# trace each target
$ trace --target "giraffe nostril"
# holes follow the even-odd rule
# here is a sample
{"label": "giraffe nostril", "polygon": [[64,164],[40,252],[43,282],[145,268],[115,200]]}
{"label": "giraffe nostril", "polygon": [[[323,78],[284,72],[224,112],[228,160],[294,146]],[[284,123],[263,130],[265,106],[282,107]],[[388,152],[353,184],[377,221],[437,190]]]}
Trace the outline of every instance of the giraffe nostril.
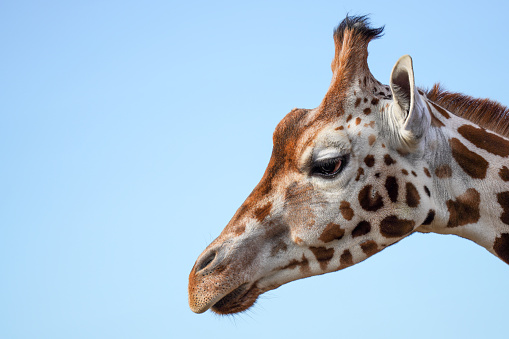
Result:
{"label": "giraffe nostril", "polygon": [[210,263],[215,259],[216,255],[216,250],[212,251],[207,255],[203,256],[201,260],[199,261],[197,265],[196,272],[198,272],[204,269],[209,266]]}

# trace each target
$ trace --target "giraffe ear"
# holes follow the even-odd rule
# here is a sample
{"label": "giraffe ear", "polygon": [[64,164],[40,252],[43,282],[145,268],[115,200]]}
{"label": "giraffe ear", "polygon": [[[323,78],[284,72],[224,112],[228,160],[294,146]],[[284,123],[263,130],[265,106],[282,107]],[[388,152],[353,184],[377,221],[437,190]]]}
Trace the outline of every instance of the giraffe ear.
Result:
{"label": "giraffe ear", "polygon": [[400,58],[396,63],[391,73],[390,85],[394,100],[390,113],[391,125],[397,137],[398,146],[404,146],[409,151],[414,149],[427,131],[430,124],[430,117],[419,94],[415,86],[413,67],[411,58],[408,54]]}

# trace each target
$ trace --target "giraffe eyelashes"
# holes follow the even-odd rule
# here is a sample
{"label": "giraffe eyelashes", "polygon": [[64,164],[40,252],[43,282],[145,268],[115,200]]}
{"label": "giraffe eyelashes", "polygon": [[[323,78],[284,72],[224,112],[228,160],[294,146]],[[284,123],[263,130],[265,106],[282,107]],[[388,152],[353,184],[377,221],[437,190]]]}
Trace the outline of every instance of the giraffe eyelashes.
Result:
{"label": "giraffe eyelashes", "polygon": [[326,178],[333,178],[342,171],[346,164],[347,160],[345,156],[340,156],[338,157],[332,158],[316,161],[313,165],[311,171],[311,175],[314,175]]}

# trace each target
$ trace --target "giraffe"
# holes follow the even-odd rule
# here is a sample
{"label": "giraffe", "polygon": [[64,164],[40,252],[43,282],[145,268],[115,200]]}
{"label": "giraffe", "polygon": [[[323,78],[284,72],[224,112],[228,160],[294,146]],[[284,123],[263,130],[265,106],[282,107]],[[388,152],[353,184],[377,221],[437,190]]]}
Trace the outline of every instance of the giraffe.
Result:
{"label": "giraffe", "polygon": [[407,55],[400,58],[392,69],[389,86],[383,85],[371,74],[367,62],[369,41],[381,37],[384,28],[372,28],[366,16],[347,17],[334,30],[335,55],[331,65],[333,75],[329,89],[319,106],[314,109],[292,109],[277,126],[273,135],[272,155],[263,177],[221,233],[198,258],[189,276],[189,304],[192,311],[202,313],[209,309],[218,314],[230,314],[244,311],[253,305],[259,295],[294,280],[340,270],[360,262],[415,232],[453,234],[474,241],[509,265],[509,110],[496,102],[445,91],[438,84],[425,91],[415,86],[412,58]]}

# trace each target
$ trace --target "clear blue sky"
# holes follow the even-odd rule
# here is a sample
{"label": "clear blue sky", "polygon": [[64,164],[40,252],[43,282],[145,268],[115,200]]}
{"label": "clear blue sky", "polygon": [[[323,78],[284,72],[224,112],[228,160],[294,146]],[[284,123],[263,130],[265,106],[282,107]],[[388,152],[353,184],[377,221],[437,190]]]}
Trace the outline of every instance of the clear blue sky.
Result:
{"label": "clear blue sky", "polygon": [[402,54],[413,56],[417,83],[425,88],[440,80],[447,88],[479,97],[491,97],[509,106],[509,87],[507,2],[385,1],[230,1],[15,1],[0,2],[0,338],[312,338],[507,338],[507,306],[509,302],[509,267],[474,243],[452,236],[414,235],[358,265],[339,272],[293,282],[263,296],[252,310],[236,317],[218,317],[209,312],[195,316],[187,306],[187,276],[195,260],[208,243],[217,236],[263,174],[270,155],[272,132],[278,121],[294,107],[314,108],[319,104],[330,82],[330,62],[333,55],[332,30],[347,14],[370,14],[374,25],[386,25],[385,37],[370,44],[370,69],[379,80],[387,84],[392,66]]}

